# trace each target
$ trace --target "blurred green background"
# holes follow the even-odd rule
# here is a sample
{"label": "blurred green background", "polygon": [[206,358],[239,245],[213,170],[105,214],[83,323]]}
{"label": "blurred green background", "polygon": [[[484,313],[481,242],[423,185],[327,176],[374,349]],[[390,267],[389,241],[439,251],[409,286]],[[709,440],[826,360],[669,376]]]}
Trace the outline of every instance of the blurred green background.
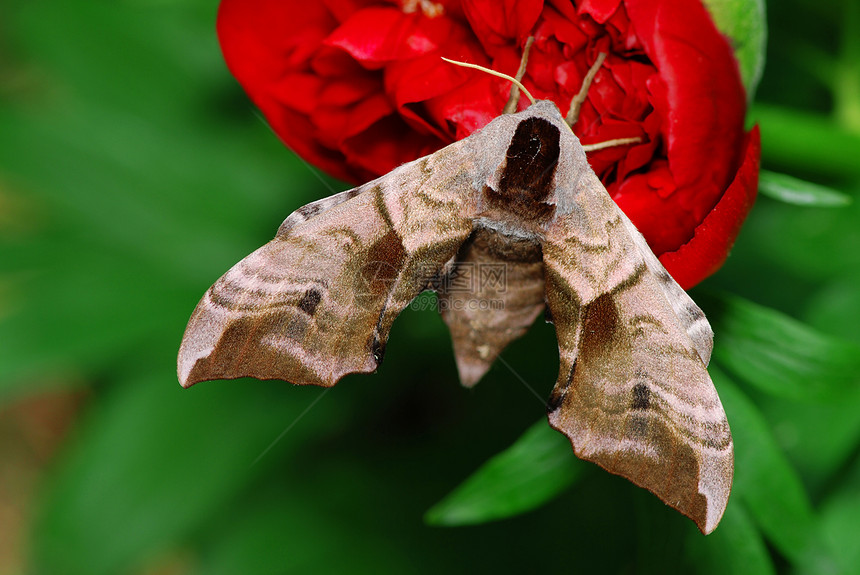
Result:
{"label": "blurred green background", "polygon": [[[711,372],[726,407],[736,444],[736,484],[722,525],[708,538],[650,494],[574,458],[565,439],[546,427],[543,402],[556,378],[557,352],[552,326],[538,323],[472,391],[459,388],[447,330],[434,311],[406,311],[395,325],[380,374],[350,377],[330,391],[261,381],[211,382],[182,391],[175,378],[175,355],[187,318],[203,291],[232,264],[270,238],[289,211],[345,187],[322,177],[291,155],[265,127],[222,62],[214,30],[216,0],[81,2],[6,0],[0,6],[0,573],[91,574],[183,574],[559,572],[656,573],[856,573],[860,571],[860,213],[856,197],[860,191],[860,4],[855,0],[780,0],[769,7],[767,65],[749,117],[762,127],[764,168],[802,181],[765,174],[762,194],[724,269],[693,291],[713,322],[718,338]],[[840,191],[818,190],[806,180]]]}

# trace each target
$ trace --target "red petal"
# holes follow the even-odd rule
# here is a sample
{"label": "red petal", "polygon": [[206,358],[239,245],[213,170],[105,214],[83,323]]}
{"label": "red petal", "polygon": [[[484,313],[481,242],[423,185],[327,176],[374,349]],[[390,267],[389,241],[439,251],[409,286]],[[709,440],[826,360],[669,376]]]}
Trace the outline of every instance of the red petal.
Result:
{"label": "red petal", "polygon": [[698,222],[710,210],[730,182],[741,157],[738,142],[743,141],[743,125],[746,101],[735,58],[728,43],[716,28],[710,16],[700,3],[687,0],[623,0],[630,20],[647,53],[660,72],[660,77],[666,88],[666,110],[658,110],[665,119],[669,165],[678,187],[676,202],[693,211]]}
{"label": "red petal", "polygon": [[671,250],[684,243],[701,220],[677,202],[677,190],[673,178],[665,160],[655,160],[650,164],[647,172],[632,175],[618,185],[613,194],[613,198],[645,237],[653,251],[658,254]]}
{"label": "red petal", "polygon": [[461,139],[481,128],[499,115],[507,100],[507,92],[503,92],[510,86],[502,80],[486,75],[482,75],[450,92],[442,95],[429,101],[425,104],[432,117],[441,119],[442,125],[449,124],[453,127],[456,139]]}
{"label": "red petal", "polygon": [[325,80],[314,74],[308,73],[288,73],[276,84],[272,85],[270,91],[272,96],[288,107],[307,115],[310,115],[317,105],[319,95],[325,85]]}
{"label": "red petal", "polygon": [[572,22],[576,22],[579,19],[574,4],[569,0],[548,0],[548,3],[556,10],[564,16],[564,18]]}
{"label": "red petal", "polygon": [[[344,22],[354,13],[370,5],[378,5],[381,0],[322,0],[322,3],[327,7],[329,11],[338,22]],[[293,8],[294,10],[298,7],[294,4]],[[303,3],[302,9],[305,7]]]}
{"label": "red petal", "polygon": [[393,107],[383,93],[377,93],[364,99],[355,106],[346,107],[338,106],[325,107],[320,106],[315,109],[311,118],[316,128],[317,139],[325,146],[335,149],[339,148],[344,139],[358,134],[365,130],[375,123],[393,112]]}
{"label": "red petal", "polygon": [[599,23],[604,24],[615,12],[620,4],[620,0],[582,0],[578,4],[578,14],[587,14],[594,18]]}
{"label": "red petal", "polygon": [[543,0],[463,0],[462,5],[467,18],[475,34],[491,55],[496,46],[514,43],[519,46],[523,44],[537,21],[543,8]]}
{"label": "red petal", "polygon": [[404,62],[396,62],[386,68],[385,75],[386,93],[390,94],[400,114],[415,128],[424,133],[433,133],[444,139],[448,139],[452,136],[441,131],[446,124],[426,115],[426,102],[442,94],[447,94],[468,80],[469,75],[463,73],[463,69],[442,61],[437,54],[431,54]]}
{"label": "red petal", "polygon": [[451,59],[487,66],[489,65],[485,54],[465,25],[453,22],[448,31],[449,36],[442,51],[431,53],[411,59],[393,62],[385,68],[385,91],[391,97],[401,114],[408,119],[414,121],[421,131],[442,134],[441,128],[447,127],[445,122],[432,124],[429,119],[416,114],[416,107],[408,105],[415,103],[420,103],[450,92],[459,86],[475,78],[478,73],[451,64],[442,60],[440,56],[444,54]]}
{"label": "red petal", "polygon": [[304,158],[311,158],[314,165],[329,174],[344,181],[361,182],[369,181],[377,176],[365,170],[355,169],[347,163],[346,157],[342,152],[323,147],[315,137],[316,129],[307,115],[282,107],[275,107],[265,116],[271,126],[290,126],[290,131],[282,133],[289,135],[288,139],[282,137],[282,140],[291,151]]}
{"label": "red petal", "polygon": [[346,155],[355,166],[374,174],[386,174],[401,164],[426,155],[442,147],[442,143],[432,136],[418,134],[404,123],[402,119],[391,114],[359,134],[344,141],[342,147]]}
{"label": "red petal", "polygon": [[572,19],[567,14],[561,13],[551,6],[546,6],[541,16],[543,21],[540,25],[542,29],[542,36],[553,36],[561,43],[571,47],[577,53],[586,43],[588,38],[574,22],[578,19],[573,11],[572,6],[568,3]]}
{"label": "red petal", "polygon": [[696,229],[692,239],[675,251],[662,254],[659,258],[665,267],[684,289],[689,289],[718,270],[725,260],[738,234],[742,224],[753,205],[757,193],[760,156],[760,132],[756,125],[747,137],[743,163],[726,191],[716,205]]}
{"label": "red petal", "polygon": [[296,10],[296,3],[279,0],[223,0],[218,9],[217,30],[225,60],[231,71],[253,99],[264,96],[268,83],[278,80],[287,70],[293,69],[315,52],[336,23],[323,5],[315,2],[306,3],[301,10]]}
{"label": "red petal", "polygon": [[442,17],[428,18],[419,13],[406,14],[397,8],[369,7],[354,14],[326,39],[326,44],[340,47],[368,68],[377,68],[389,62],[413,58],[437,50],[450,40],[454,23],[451,19]]}

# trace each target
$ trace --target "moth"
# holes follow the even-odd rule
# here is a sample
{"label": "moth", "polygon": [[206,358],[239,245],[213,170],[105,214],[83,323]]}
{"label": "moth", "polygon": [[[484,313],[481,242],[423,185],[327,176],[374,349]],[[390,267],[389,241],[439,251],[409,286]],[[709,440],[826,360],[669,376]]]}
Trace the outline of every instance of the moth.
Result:
{"label": "moth", "polygon": [[[472,135],[368,183],[298,208],[282,223],[274,239],[236,264],[206,292],[191,316],[178,355],[178,376],[184,388],[205,380],[251,377],[330,387],[347,374],[375,372],[380,365],[394,319],[417,296],[470,263],[504,265],[507,280],[490,294],[448,290],[438,294],[441,312],[450,329],[461,383],[471,387],[483,376],[506,345],[522,335],[543,311],[555,325],[560,355],[559,375],[548,404],[549,423],[569,438],[576,455],[653,492],[667,504],[691,518],[706,535],[716,527],[725,509],[733,477],[733,444],[726,416],[707,369],[714,335],[702,311],[666,271],[632,223],[616,205],[589,166],[584,148],[571,130],[576,114],[566,119],[552,101],[537,101],[523,112],[503,114]],[[470,304],[489,296],[505,304],[491,308]],[[534,101],[517,79],[511,80]]]}

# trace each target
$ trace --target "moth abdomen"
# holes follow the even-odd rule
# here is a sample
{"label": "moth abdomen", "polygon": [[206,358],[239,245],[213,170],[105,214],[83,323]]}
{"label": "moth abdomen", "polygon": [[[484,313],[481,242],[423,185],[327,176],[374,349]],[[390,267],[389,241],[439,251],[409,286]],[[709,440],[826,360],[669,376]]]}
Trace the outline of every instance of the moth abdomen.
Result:
{"label": "moth abdomen", "polygon": [[501,262],[510,263],[533,263],[542,262],[542,252],[540,243],[535,239],[507,234],[497,229],[478,226],[464,245],[466,249],[470,248]]}

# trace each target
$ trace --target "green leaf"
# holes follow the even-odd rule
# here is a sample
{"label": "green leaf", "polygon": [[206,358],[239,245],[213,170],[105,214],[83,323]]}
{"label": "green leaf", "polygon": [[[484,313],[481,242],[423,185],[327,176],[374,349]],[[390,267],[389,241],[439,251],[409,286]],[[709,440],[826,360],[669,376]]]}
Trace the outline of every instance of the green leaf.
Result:
{"label": "green leaf", "polygon": [[481,523],[515,515],[531,510],[549,501],[571,485],[580,477],[587,465],[576,458],[569,442],[563,435],[549,427],[546,421],[540,421],[527,430],[511,447],[492,458],[444,499],[426,513],[426,522],[438,525],[464,525]]}
{"label": "green leaf", "polygon": [[[860,344],[860,332],[857,328],[857,318],[860,318],[860,292],[857,288],[860,283],[860,268],[854,267],[842,270],[838,277],[834,277],[826,284],[819,287],[816,292],[807,298],[803,318],[812,326],[847,340]],[[854,225],[860,224],[860,218],[855,218]]]}
{"label": "green leaf", "polygon": [[705,575],[718,575],[740,573],[747,575],[771,575],[776,571],[766,546],[759,531],[751,520],[743,504],[734,497],[729,499],[726,511],[717,529],[707,536],[691,530],[685,549],[686,558],[697,574]]}
{"label": "green leaf", "polygon": [[824,499],[819,507],[817,530],[817,538],[814,546],[807,550],[799,562],[796,572],[800,574],[839,573],[858,573],[860,566],[860,548],[856,543],[860,538],[860,526],[857,519],[860,514],[860,460],[855,460],[852,466],[841,475],[835,489]]}
{"label": "green leaf", "polygon": [[766,196],[789,204],[818,207],[841,207],[851,203],[852,198],[845,194],[823,186],[805,181],[783,174],[762,170],[759,175],[759,191]]}
{"label": "green leaf", "polygon": [[[745,504],[756,523],[775,546],[787,557],[797,559],[808,545],[814,533],[814,523],[811,503],[797,474],[776,443],[766,422],[756,406],[732,382],[725,374],[713,367],[709,370],[716,386],[725,409],[732,432],[735,450],[735,474],[731,499],[739,499]],[[717,532],[726,530],[726,525],[721,524]]]}
{"label": "green leaf", "polygon": [[856,482],[838,491],[825,502],[821,510],[820,528],[825,554],[815,556],[816,572],[823,572],[820,568],[822,563],[835,563],[839,568],[828,572],[857,573],[860,566],[860,546],[856,545],[860,537],[860,529],[858,529],[858,517],[860,517],[860,489]]}
{"label": "green leaf", "polygon": [[275,383],[238,384],[234,382],[213,383],[183,391],[171,374],[146,373],[115,386],[110,394],[101,396],[99,406],[86,418],[73,446],[55,472],[48,493],[43,494],[43,508],[33,537],[33,562],[37,572],[98,575],[126,572],[130,567],[173,546],[254,477],[263,472],[287,452],[296,448],[312,430],[318,430],[332,417],[328,407],[316,405],[312,415],[301,420],[258,463],[254,461],[322,392],[317,389],[289,389],[289,397],[280,395]]}
{"label": "green leaf", "polygon": [[286,573],[345,573],[356,574],[405,573],[413,571],[416,552],[403,548],[402,542],[380,530],[356,528],[362,524],[361,518],[354,518],[341,506],[320,504],[333,498],[361,501],[374,498],[378,485],[359,464],[343,468],[330,468],[325,465],[323,474],[310,478],[270,474],[263,485],[257,485],[244,497],[223,511],[212,521],[206,524],[199,537],[200,564],[197,572],[209,575],[278,575]]}
{"label": "green leaf", "polygon": [[807,171],[832,177],[844,176],[853,177],[860,175],[860,164],[857,160],[857,151],[860,147],[860,135],[850,132],[829,117],[824,115],[782,106],[756,103],[749,112],[750,120],[761,124],[762,150],[762,158],[766,165],[778,164],[800,172]]}
{"label": "green leaf", "polygon": [[[53,383],[112,368],[118,356],[137,352],[142,341],[172,341],[177,343],[191,310],[206,287],[235,262],[272,237],[285,215],[305,202],[331,193],[253,117],[250,104],[226,71],[213,29],[211,2],[171,2],[156,9],[144,2],[123,2],[110,5],[15,1],[2,20],[0,34],[21,58],[21,79],[32,78],[25,93],[7,95],[0,86],[0,211],[17,223],[14,236],[0,231],[0,403]],[[6,215],[9,196],[27,198],[19,214]],[[6,67],[0,64],[0,85],[6,78]]]}
{"label": "green leaf", "polygon": [[718,29],[728,37],[738,62],[743,83],[746,89],[748,102],[752,101],[764,68],[766,56],[766,46],[767,28],[764,0],[704,0],[704,4],[713,17]]}
{"label": "green leaf", "polygon": [[856,452],[860,433],[860,389],[847,393],[837,402],[821,403],[774,400],[760,406],[776,438],[801,475],[808,491],[816,498],[832,486],[833,479]]}
{"label": "green leaf", "polygon": [[761,390],[772,395],[799,400],[838,400],[847,389],[853,389],[857,384],[860,371],[860,345],[824,335],[786,315],[735,296],[724,295],[716,299],[702,297],[702,302],[708,308],[715,334],[714,359],[734,375]]}

